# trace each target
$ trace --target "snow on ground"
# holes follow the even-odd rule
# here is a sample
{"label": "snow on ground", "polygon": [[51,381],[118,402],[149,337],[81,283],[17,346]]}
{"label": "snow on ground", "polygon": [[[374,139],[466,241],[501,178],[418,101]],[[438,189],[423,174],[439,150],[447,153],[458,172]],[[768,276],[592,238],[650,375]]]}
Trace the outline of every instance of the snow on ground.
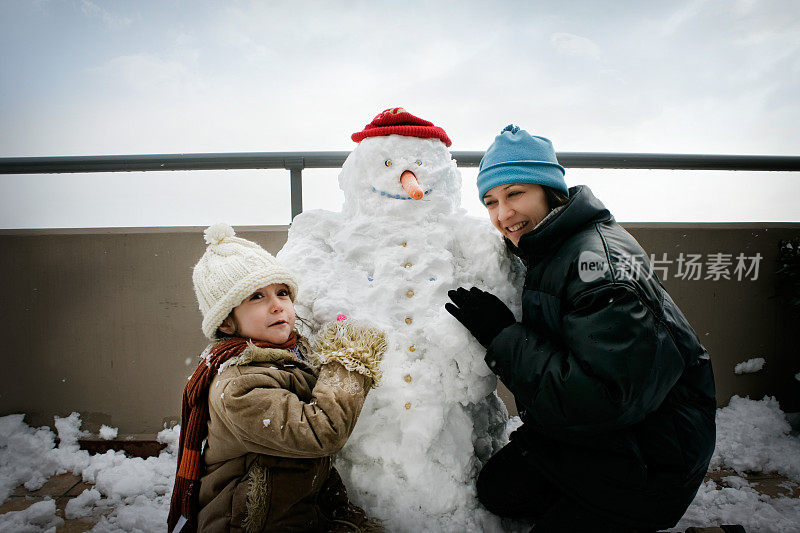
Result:
{"label": "snow on ground", "polygon": [[25,533],[31,533],[43,531],[50,532],[64,525],[64,520],[56,516],[56,508],[55,501],[51,499],[47,499],[33,504],[23,511],[10,512],[0,516],[0,531],[6,532]]}
{"label": "snow on ground", "polygon": [[740,488],[728,487],[718,487],[714,481],[709,480],[704,483],[684,516],[674,530],[682,531],[691,526],[704,526],[726,524],[742,524],[748,533],[784,533],[798,530],[800,523],[800,499],[783,497],[773,498],[760,494],[747,485]]}
{"label": "snow on ground", "polygon": [[[24,415],[19,414],[0,417],[0,503],[7,500],[12,490],[21,484],[31,491],[40,488],[50,476],[72,471],[94,486],[69,502],[65,510],[66,520],[87,516],[96,510],[109,510],[108,517],[102,517],[92,531],[99,532],[151,532],[164,531],[176,466],[176,456],[179,427],[159,432],[158,440],[168,445],[158,456],[146,459],[126,457],[122,452],[109,451],[103,454],[92,455],[78,448],[77,439],[81,436],[79,415],[74,413],[68,417],[54,419],[60,443],[55,445],[55,435],[48,427],[32,428],[24,424]],[[717,411],[717,447],[711,463],[712,468],[731,470],[742,474],[747,471],[779,474],[800,483],[800,438],[790,433],[791,429],[776,400],[770,396],[758,401],[733,396],[728,406]],[[797,531],[800,523],[800,498],[771,497],[761,494],[742,476],[723,476],[719,486],[712,480],[705,482],[682,520],[672,531],[684,531],[687,527],[739,523],[750,533]],[[10,512],[0,515],[0,532],[47,532],[63,525],[65,520],[56,514],[55,500],[49,499],[34,504],[22,511]],[[520,423],[516,416],[510,420],[507,434]]]}
{"label": "snow on ground", "polygon": [[735,365],[734,372],[736,374],[741,374],[754,373],[758,372],[763,369],[765,363],[765,359],[761,357],[756,358],[752,358],[744,362],[739,363]]}
{"label": "snow on ground", "polygon": [[[140,458],[129,458],[122,452],[109,451],[103,454],[91,455],[78,447],[77,439],[81,436],[79,414],[73,413],[68,417],[54,419],[60,442],[55,447],[55,435],[48,427],[31,428],[23,422],[24,415],[18,414],[0,417],[0,503],[7,500],[12,490],[22,484],[29,490],[39,489],[50,476],[71,472],[82,476],[83,480],[94,485],[69,503],[65,511],[66,519],[90,515],[93,508],[114,509],[108,517],[103,517],[93,530],[99,532],[115,532],[119,531],[152,532],[165,530],[169,503],[176,467],[176,451],[179,427],[164,430],[158,434],[158,441],[168,444],[158,457]],[[49,531],[63,524],[63,520],[55,515],[56,509],[53,499],[36,503],[26,510],[0,515],[0,531]]]}
{"label": "snow on ground", "polygon": [[[769,396],[759,401],[733,396],[728,406],[717,411],[717,445],[709,467],[713,470],[723,468],[730,469],[742,474],[746,471],[780,474],[800,483],[800,438],[790,435],[791,428],[775,399]],[[681,531],[691,526],[730,524],[742,524],[749,533],[755,532],[774,533],[800,530],[800,498],[777,497],[773,498],[760,494],[740,477],[725,477],[720,488],[710,479],[701,486],[695,499],[675,529]]]}

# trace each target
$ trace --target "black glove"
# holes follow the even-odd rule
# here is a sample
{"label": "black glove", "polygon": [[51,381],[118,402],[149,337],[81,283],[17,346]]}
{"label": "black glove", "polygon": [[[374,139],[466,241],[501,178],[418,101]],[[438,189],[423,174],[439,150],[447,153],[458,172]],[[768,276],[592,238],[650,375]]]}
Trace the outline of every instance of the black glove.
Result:
{"label": "black glove", "polygon": [[462,287],[448,291],[448,295],[455,305],[451,303],[446,303],[444,308],[468,329],[473,336],[486,348],[502,330],[516,322],[513,313],[499,298],[492,294],[473,287],[469,291]]}

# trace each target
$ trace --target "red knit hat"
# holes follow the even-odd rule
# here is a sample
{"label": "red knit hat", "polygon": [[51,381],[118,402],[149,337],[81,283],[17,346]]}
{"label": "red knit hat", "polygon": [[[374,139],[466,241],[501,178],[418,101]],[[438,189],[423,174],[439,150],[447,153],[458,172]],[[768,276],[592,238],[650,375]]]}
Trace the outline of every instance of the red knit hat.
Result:
{"label": "red knit hat", "polygon": [[357,143],[367,137],[382,136],[394,134],[424,138],[435,138],[443,141],[448,148],[452,143],[444,130],[430,122],[419,118],[409,113],[404,108],[392,108],[379,113],[362,131],[352,134],[351,139]]}

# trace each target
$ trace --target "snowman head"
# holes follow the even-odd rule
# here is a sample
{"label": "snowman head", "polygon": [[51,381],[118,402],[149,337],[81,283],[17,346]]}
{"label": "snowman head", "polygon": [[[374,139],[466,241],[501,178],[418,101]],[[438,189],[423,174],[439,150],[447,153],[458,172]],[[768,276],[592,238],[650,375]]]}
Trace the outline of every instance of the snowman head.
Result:
{"label": "snowman head", "polygon": [[451,143],[443,129],[412,115],[401,108],[393,108],[380,113],[363,131],[353,134],[352,139],[359,143],[344,163],[338,180],[345,196],[344,211],[350,214],[376,215],[418,213],[445,213],[453,211],[460,204],[461,178],[455,162],[447,148]]}

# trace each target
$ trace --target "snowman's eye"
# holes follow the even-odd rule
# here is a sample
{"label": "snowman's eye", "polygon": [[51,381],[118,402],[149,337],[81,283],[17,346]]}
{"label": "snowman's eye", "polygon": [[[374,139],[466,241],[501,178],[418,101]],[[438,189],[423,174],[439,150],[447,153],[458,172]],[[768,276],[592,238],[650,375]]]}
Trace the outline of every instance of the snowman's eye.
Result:
{"label": "snowman's eye", "polygon": [[390,167],[392,165],[392,161],[389,159],[388,158],[385,162],[385,166]]}
{"label": "snowman's eye", "polygon": [[422,165],[422,161],[420,160],[416,160],[415,163],[417,166],[421,166]]}

